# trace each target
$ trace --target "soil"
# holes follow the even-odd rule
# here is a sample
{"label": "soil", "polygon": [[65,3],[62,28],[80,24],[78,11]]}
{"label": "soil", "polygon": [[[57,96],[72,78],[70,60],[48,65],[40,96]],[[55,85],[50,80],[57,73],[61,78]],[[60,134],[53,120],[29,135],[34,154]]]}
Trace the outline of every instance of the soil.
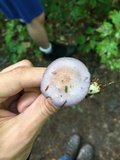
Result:
{"label": "soil", "polygon": [[[77,58],[84,62],[88,67],[93,77],[99,78],[100,82],[104,84],[114,81],[114,83],[108,86],[102,91],[98,94],[90,96],[84,99],[78,106],[69,108],[65,108],[61,109],[50,118],[43,127],[42,131],[36,140],[33,147],[32,154],[30,160],[56,160],[62,155],[64,148],[65,144],[72,135],[78,133],[81,137],[81,146],[87,143],[91,144],[94,148],[95,156],[94,160],[119,160],[120,154],[119,149],[120,151],[120,102],[119,98],[120,96],[120,89],[119,91],[120,83],[120,75],[119,71],[112,71],[104,65],[100,65],[99,59],[96,55],[92,53],[87,55],[83,55],[78,52],[77,54]],[[43,58],[37,58],[37,62],[32,58],[29,59],[34,63],[35,66],[46,66],[52,61],[48,61]],[[5,64],[1,64],[0,68],[4,68],[5,66],[10,64],[8,60]],[[1,57],[2,59],[2,54]]]}
{"label": "soil", "polygon": [[[102,91],[98,94],[89,97],[85,99],[77,106],[73,108],[64,108],[58,111],[55,115],[50,118],[44,126],[41,133],[38,137],[33,147],[32,155],[31,156],[31,160],[56,160],[62,155],[65,145],[68,140],[72,135],[78,133],[81,137],[81,146],[87,143],[91,144],[94,148],[95,156],[94,160],[119,160],[120,154],[119,150],[120,148],[120,102],[119,98],[120,96],[120,89],[119,91],[120,83],[120,75],[119,71],[112,71],[105,66],[106,65],[101,65],[99,61],[99,57],[98,57],[93,53],[87,55],[83,55],[78,52],[77,54],[77,58],[84,62],[88,67],[93,77],[99,78],[100,82],[104,84],[114,81],[114,83],[108,86]],[[43,60],[39,63],[41,67],[42,64],[47,66],[50,62]]]}
{"label": "soil", "polygon": [[[108,86],[98,94],[90,96],[84,99],[81,103],[76,106],[69,108],[62,108],[56,113],[47,121],[38,137],[35,142],[33,147],[32,154],[30,160],[57,160],[62,154],[66,143],[70,137],[74,134],[79,134],[81,138],[81,146],[87,143],[91,144],[94,148],[95,155],[94,160],[120,160],[120,102],[120,88],[119,90],[120,84],[120,72],[116,70],[112,71],[104,65],[99,62],[99,57],[93,53],[84,55],[78,52],[76,57],[85,63],[88,67],[91,73],[92,77],[98,78],[102,84],[107,84],[110,82],[114,81],[114,83]],[[39,55],[36,55],[39,57],[29,57],[35,66],[48,66],[51,61],[46,60]],[[0,67],[1,69],[11,64],[10,63],[9,60],[5,60],[5,57],[1,54],[0,60],[1,60]],[[4,63],[2,63],[4,59]]]}

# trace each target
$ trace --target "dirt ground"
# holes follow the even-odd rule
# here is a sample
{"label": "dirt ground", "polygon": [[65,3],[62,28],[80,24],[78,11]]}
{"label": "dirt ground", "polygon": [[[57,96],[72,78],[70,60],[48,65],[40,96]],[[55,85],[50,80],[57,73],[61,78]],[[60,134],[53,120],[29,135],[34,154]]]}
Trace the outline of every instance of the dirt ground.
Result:
{"label": "dirt ground", "polygon": [[[94,160],[120,160],[120,102],[120,98],[119,100],[120,94],[120,71],[112,71],[104,65],[100,65],[99,58],[92,53],[91,54],[83,55],[78,52],[77,54],[77,58],[84,62],[88,67],[90,71],[92,76],[100,79],[100,82],[104,84],[114,81],[114,83],[106,87],[101,93],[87,98],[82,101],[79,105],[74,108],[64,108],[60,110],[49,119],[44,126],[41,133],[36,140],[33,147],[32,154],[30,160],[56,160],[62,155],[65,144],[72,135],[78,133],[81,137],[81,146],[89,142],[94,148],[95,156]],[[51,62],[42,59],[38,56],[37,58],[29,58],[34,64],[36,66],[46,66]],[[1,69],[10,64],[7,60],[4,64],[0,63],[0,67]],[[5,58],[1,56],[1,60]]]}

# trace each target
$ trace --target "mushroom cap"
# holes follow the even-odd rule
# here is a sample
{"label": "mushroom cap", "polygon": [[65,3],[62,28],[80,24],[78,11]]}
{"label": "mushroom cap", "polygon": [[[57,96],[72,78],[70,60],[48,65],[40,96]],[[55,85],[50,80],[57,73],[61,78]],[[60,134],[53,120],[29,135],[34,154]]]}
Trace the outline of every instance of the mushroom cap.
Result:
{"label": "mushroom cap", "polygon": [[86,66],[82,62],[77,59],[69,57],[62,57],[64,58],[60,58],[52,62],[47,68],[43,76],[41,83],[41,91],[42,93],[46,98],[49,97],[52,99],[52,103],[56,106],[60,107],[62,106],[67,107],[75,105],[82,101],[84,99],[88,92],[90,84],[90,74]]}

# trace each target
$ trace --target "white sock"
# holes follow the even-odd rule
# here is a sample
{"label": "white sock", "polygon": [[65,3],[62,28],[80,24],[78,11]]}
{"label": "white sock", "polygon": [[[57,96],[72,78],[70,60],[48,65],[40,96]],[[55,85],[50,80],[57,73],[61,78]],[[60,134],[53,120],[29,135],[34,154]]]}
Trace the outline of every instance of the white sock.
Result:
{"label": "white sock", "polygon": [[40,47],[39,48],[40,50],[46,54],[50,54],[52,50],[52,45],[53,44],[49,43],[49,47],[47,49]]}

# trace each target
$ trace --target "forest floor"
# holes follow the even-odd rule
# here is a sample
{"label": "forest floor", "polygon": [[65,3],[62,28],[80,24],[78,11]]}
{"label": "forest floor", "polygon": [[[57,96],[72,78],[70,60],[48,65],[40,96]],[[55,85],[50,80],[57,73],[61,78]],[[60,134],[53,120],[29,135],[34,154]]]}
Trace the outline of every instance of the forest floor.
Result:
{"label": "forest floor", "polygon": [[[64,147],[69,138],[74,134],[80,135],[82,140],[81,142],[81,146],[87,143],[91,144],[94,148],[95,154],[95,160],[120,160],[120,97],[120,73],[117,71],[112,71],[104,65],[100,65],[98,57],[92,53],[87,55],[81,55],[78,51],[77,58],[85,63],[88,67],[93,77],[99,78],[100,82],[104,84],[114,81],[114,83],[108,86],[99,94],[94,95],[85,99],[75,108],[64,108],[58,111],[55,115],[50,118],[44,126],[41,133],[38,137],[34,145],[31,160],[57,160],[59,156],[63,153]],[[43,59],[38,65],[39,66],[47,65],[50,63]]]}
{"label": "forest floor", "polygon": [[[108,86],[99,94],[94,95],[89,97],[85,99],[79,104],[75,107],[61,109],[56,113],[47,121],[42,130],[40,134],[36,140],[33,147],[32,154],[30,160],[56,160],[62,155],[65,144],[68,140],[73,134],[77,134],[81,136],[81,146],[87,143],[91,144],[94,148],[95,156],[94,160],[120,160],[120,88],[120,71],[112,71],[104,65],[99,63],[99,58],[94,53],[83,55],[78,51],[76,55],[77,58],[86,64],[89,69],[92,76],[93,77],[99,78],[100,82],[104,84],[114,81],[114,83]],[[37,55],[37,57],[33,55],[27,59],[31,60],[35,66],[46,67],[50,64],[51,61],[45,60],[41,55]],[[9,59],[6,60],[4,55],[0,52],[0,69],[4,68],[10,64]]]}

